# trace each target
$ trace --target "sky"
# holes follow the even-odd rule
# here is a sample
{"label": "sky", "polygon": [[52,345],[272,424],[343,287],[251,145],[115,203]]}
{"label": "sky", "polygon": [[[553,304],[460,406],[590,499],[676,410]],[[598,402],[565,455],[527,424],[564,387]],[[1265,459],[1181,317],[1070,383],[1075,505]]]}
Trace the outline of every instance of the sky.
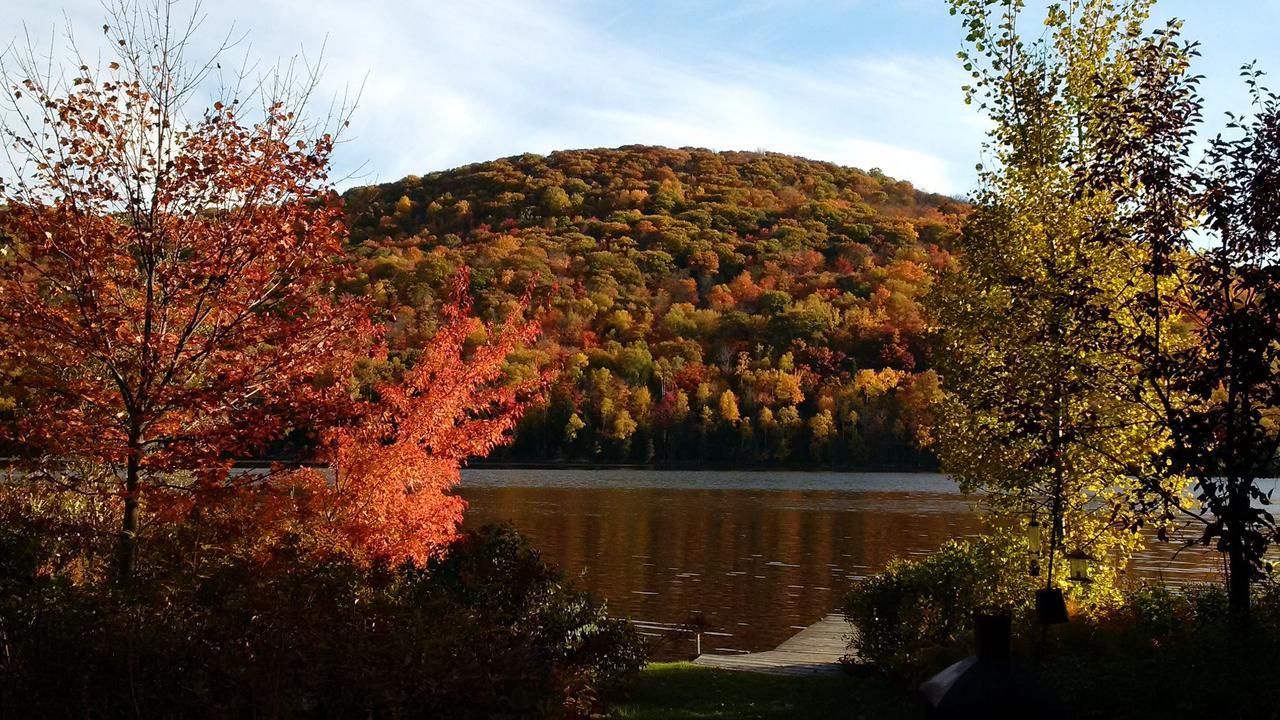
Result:
{"label": "sky", "polygon": [[[246,38],[232,53],[269,61],[324,49],[324,94],[360,89],[360,103],[335,163],[343,185],[382,182],[521,153],[638,144],[704,147],[719,150],[769,150],[869,169],[875,167],[927,190],[961,196],[973,188],[985,123],[963,100],[960,88],[967,79],[954,55],[964,34],[941,0],[207,0],[200,41],[210,49],[230,31]],[[1207,125],[1217,127],[1224,110],[1246,108],[1237,68],[1251,59],[1280,75],[1280,46],[1273,39],[1280,22],[1280,0],[1165,0],[1156,4],[1156,18],[1183,17],[1187,37],[1201,42]],[[60,48],[68,21],[83,46],[101,40],[101,0],[5,0],[0,42],[23,41],[24,33]]]}

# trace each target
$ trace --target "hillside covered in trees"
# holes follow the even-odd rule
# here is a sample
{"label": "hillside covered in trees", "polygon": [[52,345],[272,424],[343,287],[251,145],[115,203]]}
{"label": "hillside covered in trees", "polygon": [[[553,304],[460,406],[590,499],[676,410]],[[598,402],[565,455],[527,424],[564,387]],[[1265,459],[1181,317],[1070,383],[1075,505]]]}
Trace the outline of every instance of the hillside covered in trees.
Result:
{"label": "hillside covered in trees", "polygon": [[677,464],[897,467],[932,465],[926,446],[939,379],[931,370],[919,300],[929,286],[930,270],[952,262],[947,250],[967,206],[881,174],[775,154],[639,147],[519,156],[347,191],[346,200],[352,247],[363,269],[352,290],[369,295],[387,315],[393,356],[378,373],[395,373],[436,329],[438,311],[459,268],[468,267],[478,315],[497,320],[519,310],[525,297],[542,317],[543,339],[511,361],[509,374],[528,377],[551,362],[563,368],[544,405],[525,416],[514,444],[495,459]]}

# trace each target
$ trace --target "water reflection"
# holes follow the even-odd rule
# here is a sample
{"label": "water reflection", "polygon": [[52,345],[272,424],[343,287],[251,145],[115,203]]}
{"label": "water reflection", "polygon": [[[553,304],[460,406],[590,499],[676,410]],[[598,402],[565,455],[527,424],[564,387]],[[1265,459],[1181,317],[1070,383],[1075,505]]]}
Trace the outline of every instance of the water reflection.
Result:
{"label": "water reflection", "polygon": [[[509,521],[529,537],[539,551],[580,585],[608,601],[610,613],[657,625],[680,624],[699,614],[705,621],[704,652],[757,651],[773,647],[837,607],[852,581],[882,568],[892,557],[930,553],[947,539],[977,533],[981,524],[971,500],[957,493],[951,481],[935,474],[695,473],[487,470],[467,472],[461,493],[470,503],[465,522],[472,526]],[[1176,581],[1208,578],[1216,571],[1216,558],[1189,551],[1172,558],[1169,547],[1161,544],[1136,560],[1136,571]],[[658,657],[686,657],[692,654],[691,641],[659,648]]]}
{"label": "water reflection", "polygon": [[[588,589],[609,600],[610,613],[663,624],[682,623],[699,612],[713,633],[704,639],[704,651],[752,651],[772,647],[835,608],[852,580],[880,568],[895,554],[929,552],[949,537],[974,533],[979,525],[967,502],[955,494],[797,490],[478,486],[470,483],[461,493],[470,501],[467,524],[509,521],[529,536],[541,553]],[[689,655],[689,648],[673,648],[672,655]]]}

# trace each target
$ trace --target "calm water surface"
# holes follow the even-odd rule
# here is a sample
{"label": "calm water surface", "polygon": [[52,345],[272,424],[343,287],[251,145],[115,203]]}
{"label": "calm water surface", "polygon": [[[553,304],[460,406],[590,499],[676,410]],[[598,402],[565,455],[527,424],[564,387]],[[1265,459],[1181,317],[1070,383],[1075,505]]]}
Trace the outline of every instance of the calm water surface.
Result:
{"label": "calm water surface", "polygon": [[[687,636],[660,630],[700,616],[706,624],[702,651],[749,652],[770,649],[839,606],[841,598],[855,580],[880,569],[893,557],[930,553],[947,539],[978,533],[981,521],[973,504],[946,475],[919,473],[856,473],[478,469],[465,471],[460,493],[471,503],[464,522],[470,526],[509,521],[530,538],[536,548],[582,587],[607,600],[610,613],[637,621],[663,637],[654,649],[658,658],[688,657],[694,653]],[[1175,554],[1168,545],[1155,545],[1136,559],[1134,573],[1173,582],[1214,578],[1219,571],[1217,557],[1190,550]]]}

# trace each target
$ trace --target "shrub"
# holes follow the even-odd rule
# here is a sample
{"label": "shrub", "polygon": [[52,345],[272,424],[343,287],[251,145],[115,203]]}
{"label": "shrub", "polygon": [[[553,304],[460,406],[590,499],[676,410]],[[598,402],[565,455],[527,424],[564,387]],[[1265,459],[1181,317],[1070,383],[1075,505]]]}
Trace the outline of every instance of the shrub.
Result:
{"label": "shrub", "polygon": [[915,682],[971,652],[971,617],[980,612],[1011,612],[1015,617],[1015,650],[1024,663],[1033,661],[1041,678],[1067,705],[1064,716],[1087,719],[1136,719],[1178,717],[1280,718],[1270,688],[1280,686],[1280,667],[1272,659],[1280,655],[1280,583],[1255,586],[1251,624],[1243,628],[1232,625],[1225,591],[1220,584],[1175,588],[1147,583],[1117,591],[1112,587],[1071,589],[1075,611],[1070,622],[1043,635],[1031,619],[1033,593],[1039,580],[1026,575],[1025,553],[1017,538],[1006,534],[949,542],[930,557],[891,562],[883,572],[859,582],[846,601],[845,614],[855,628],[851,651],[858,661]]}
{"label": "shrub", "polygon": [[643,645],[629,622],[608,618],[603,607],[570,588],[509,528],[490,528],[464,536],[426,566],[368,567],[337,557],[311,564],[294,562],[287,546],[276,549],[277,570],[241,555],[205,548],[215,559],[183,564],[162,556],[147,565],[126,592],[102,582],[85,582],[58,570],[57,545],[33,541],[29,529],[6,521],[0,531],[0,717],[227,717],[306,718],[322,717],[575,718],[598,713],[612,683],[644,664]]}
{"label": "shrub", "polygon": [[1280,652],[1280,591],[1274,584],[1255,587],[1253,621],[1246,629],[1232,626],[1224,587],[1216,584],[1173,589],[1147,584],[1126,590],[1121,606],[1091,617],[1081,617],[1056,630],[1041,651],[1041,675],[1056,688],[1060,697],[1071,700],[1070,717],[1090,719],[1193,717],[1235,718],[1280,718],[1272,695],[1263,689],[1280,686],[1280,668],[1272,661]]}
{"label": "shrub", "polygon": [[854,627],[850,658],[890,673],[916,674],[938,654],[951,654],[960,644],[967,648],[974,614],[988,612],[1022,615],[1029,611],[1035,580],[1027,575],[1028,559],[1023,542],[1011,533],[1005,532],[964,541],[949,541],[931,556],[911,560],[895,559],[881,572],[857,583],[843,605],[846,618]]}

